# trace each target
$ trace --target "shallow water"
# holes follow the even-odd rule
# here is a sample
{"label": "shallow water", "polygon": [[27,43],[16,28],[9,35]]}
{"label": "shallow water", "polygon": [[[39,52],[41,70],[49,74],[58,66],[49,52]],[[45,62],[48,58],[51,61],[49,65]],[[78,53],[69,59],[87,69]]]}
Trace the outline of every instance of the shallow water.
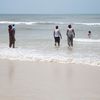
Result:
{"label": "shallow water", "polygon": [[[100,15],[0,15],[0,24],[1,28],[0,37],[0,58],[7,59],[25,60],[29,60],[31,61],[35,60],[48,61],[60,62],[69,63],[82,63],[94,65],[100,65],[100,33],[99,35],[100,29]],[[8,48],[8,25],[11,24],[15,24],[16,32],[16,47],[14,50]],[[72,48],[68,48],[67,41],[66,32],[67,26],[68,24],[72,24],[72,25],[75,30],[76,34],[76,36],[74,40],[74,47]],[[54,46],[53,31],[55,27],[55,25],[58,25],[62,34],[61,46],[59,48]],[[90,40],[87,35],[89,30],[91,30],[92,34],[92,36]]]}

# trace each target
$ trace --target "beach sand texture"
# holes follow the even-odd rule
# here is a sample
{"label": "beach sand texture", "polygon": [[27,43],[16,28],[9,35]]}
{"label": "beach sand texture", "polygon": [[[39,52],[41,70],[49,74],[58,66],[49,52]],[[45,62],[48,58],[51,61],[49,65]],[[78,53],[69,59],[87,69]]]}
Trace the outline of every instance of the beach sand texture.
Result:
{"label": "beach sand texture", "polygon": [[100,67],[94,66],[85,65],[71,64],[65,64],[42,62],[31,62],[25,61],[27,62],[21,61],[2,60],[0,60],[0,100],[100,100]]}

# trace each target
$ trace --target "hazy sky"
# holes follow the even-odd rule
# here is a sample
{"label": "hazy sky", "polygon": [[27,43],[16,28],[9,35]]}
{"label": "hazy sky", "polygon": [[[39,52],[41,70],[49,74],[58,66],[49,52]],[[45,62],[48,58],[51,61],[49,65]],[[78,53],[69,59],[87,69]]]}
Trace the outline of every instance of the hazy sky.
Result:
{"label": "hazy sky", "polygon": [[28,14],[26,13],[35,14],[61,14],[76,13],[97,13],[97,14],[99,13],[100,15],[100,0],[0,0],[1,1],[0,4],[0,13],[21,13],[19,14],[23,13]]}

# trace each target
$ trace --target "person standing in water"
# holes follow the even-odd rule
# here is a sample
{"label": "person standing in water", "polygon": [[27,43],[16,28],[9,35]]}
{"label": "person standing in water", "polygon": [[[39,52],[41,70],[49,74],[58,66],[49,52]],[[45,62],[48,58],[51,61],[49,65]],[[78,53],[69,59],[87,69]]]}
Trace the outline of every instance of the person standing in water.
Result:
{"label": "person standing in water", "polygon": [[61,34],[58,26],[56,26],[53,34],[55,42],[55,47],[57,42],[58,46],[60,46],[60,40],[62,37],[62,35]]}
{"label": "person standing in water", "polygon": [[88,37],[91,38],[91,31],[88,31]]}
{"label": "person standing in water", "polygon": [[12,27],[12,25],[10,25],[8,26],[9,38],[9,46],[11,49],[12,45],[14,49],[15,47],[15,31]]}
{"label": "person standing in water", "polygon": [[75,32],[71,25],[68,25],[67,32],[66,32],[68,44],[69,48],[70,46],[73,47],[73,38],[75,38]]}

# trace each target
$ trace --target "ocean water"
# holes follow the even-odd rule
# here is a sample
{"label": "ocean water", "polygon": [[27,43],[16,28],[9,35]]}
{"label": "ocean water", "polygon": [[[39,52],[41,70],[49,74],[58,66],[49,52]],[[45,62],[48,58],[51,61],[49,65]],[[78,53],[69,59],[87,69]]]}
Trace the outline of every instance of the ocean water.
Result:
{"label": "ocean water", "polygon": [[[6,15],[8,14],[2,15],[1,13],[0,18],[0,59],[22,60],[35,61],[44,61],[62,63],[77,63],[93,65],[100,66],[100,15],[73,15],[75,14],[69,15],[33,15],[17,15],[19,14],[11,15]],[[8,47],[8,25],[11,24],[15,24],[16,32],[16,48],[14,49]],[[76,36],[74,40],[74,47],[72,48],[68,48],[67,42],[66,31],[68,24],[72,24],[76,34]],[[62,35],[61,46],[59,47],[55,47],[54,44],[53,32],[56,25],[58,25],[60,29]],[[91,39],[88,38],[88,34],[87,36],[89,30],[91,30],[92,34]]]}

